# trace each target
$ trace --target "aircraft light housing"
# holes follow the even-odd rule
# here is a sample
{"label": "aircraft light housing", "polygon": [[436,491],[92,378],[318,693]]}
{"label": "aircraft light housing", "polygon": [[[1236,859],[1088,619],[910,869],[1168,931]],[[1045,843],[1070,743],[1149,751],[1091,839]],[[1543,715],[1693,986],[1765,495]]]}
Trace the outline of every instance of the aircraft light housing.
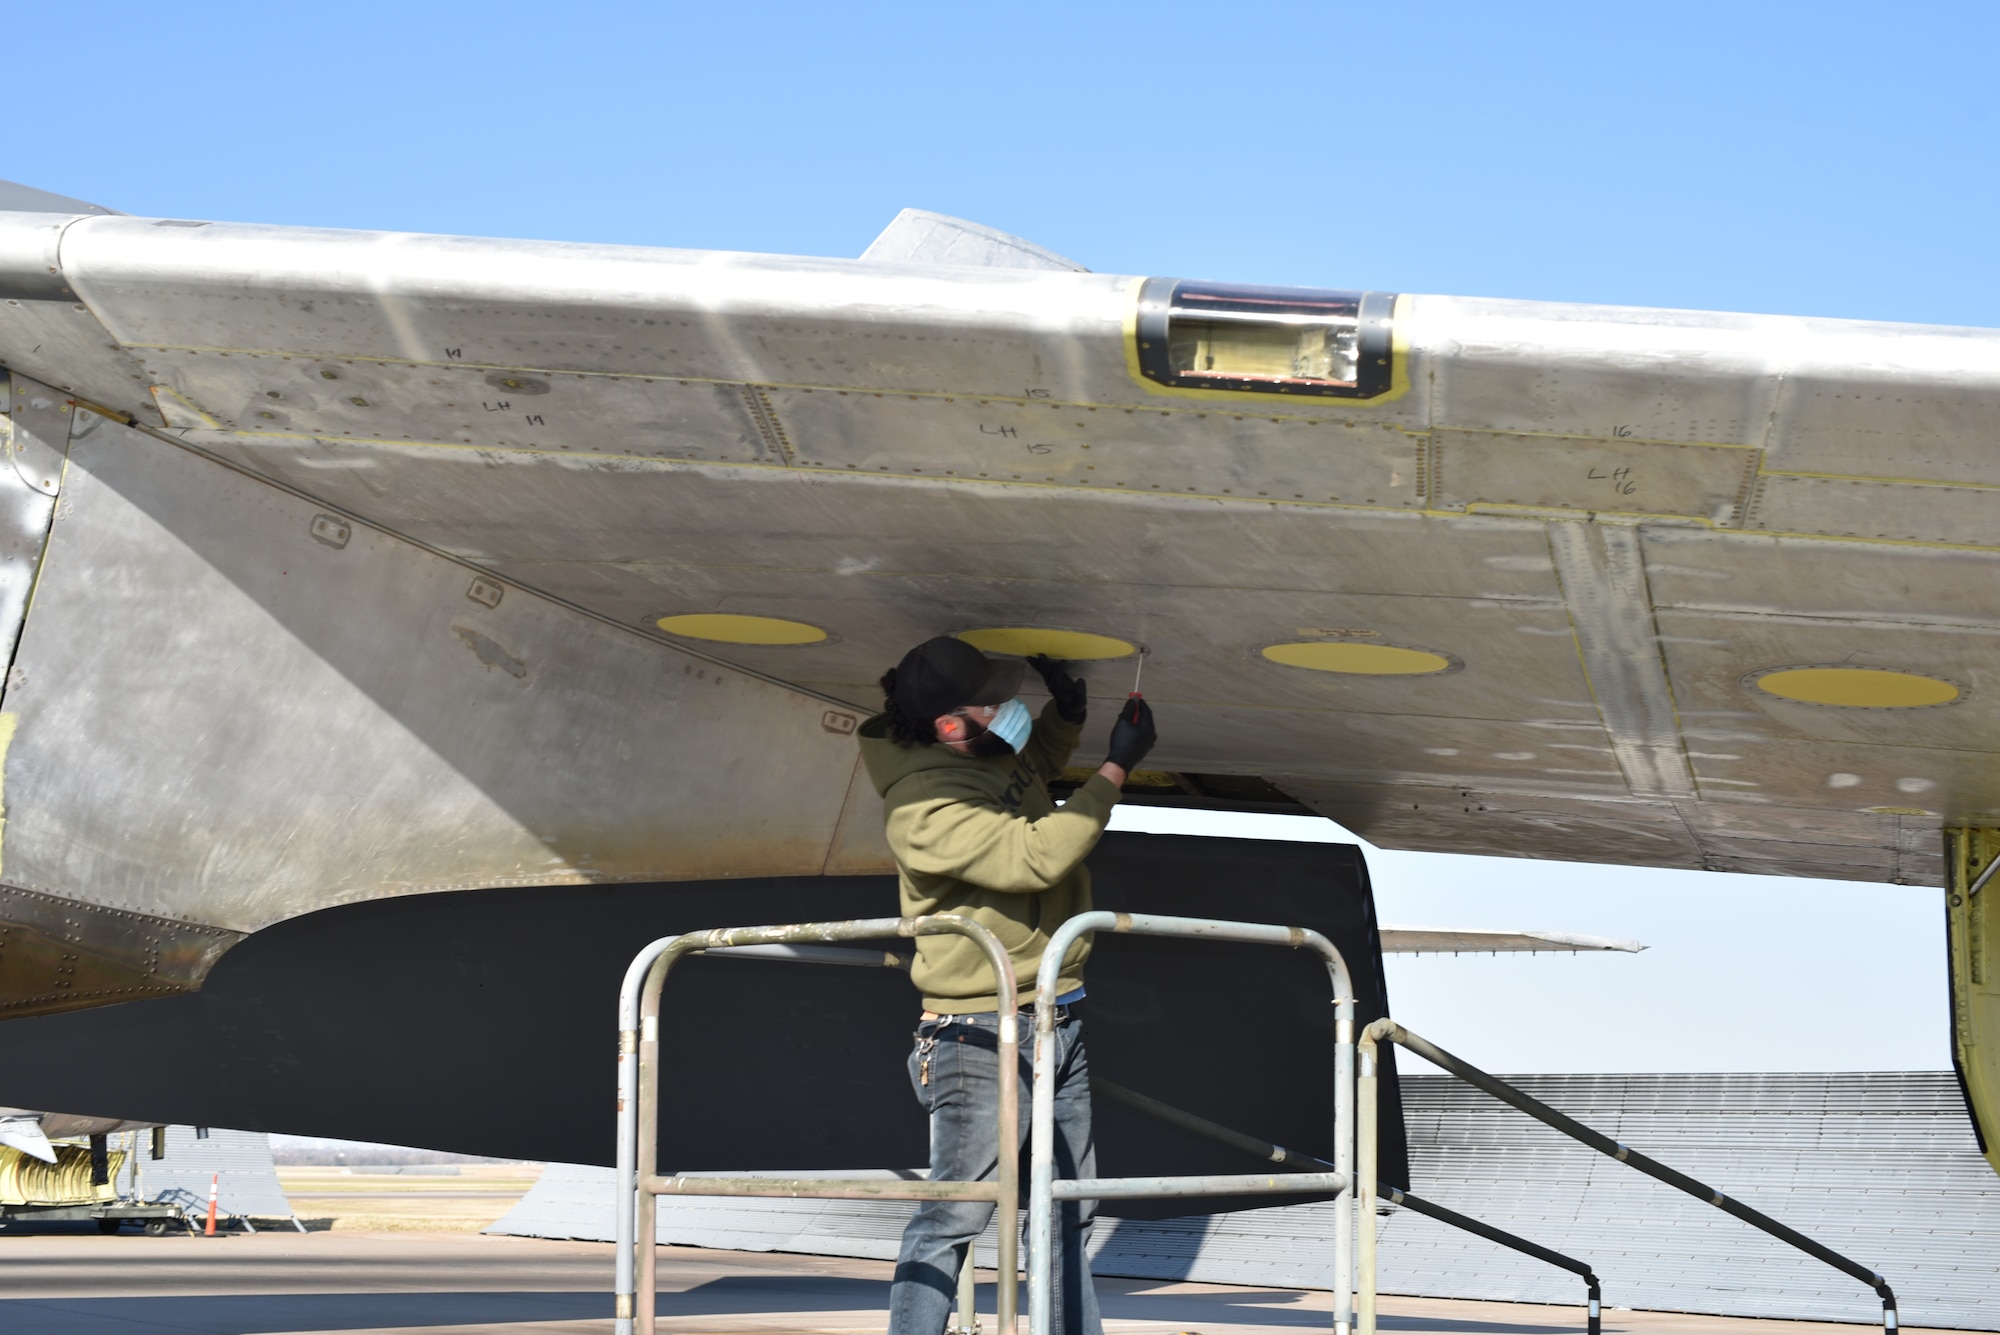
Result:
{"label": "aircraft light housing", "polygon": [[1136,330],[1139,371],[1150,381],[1176,388],[1361,399],[1373,398],[1390,390],[1393,374],[1392,312],[1395,294],[1259,286],[1155,278],[1142,287]]}

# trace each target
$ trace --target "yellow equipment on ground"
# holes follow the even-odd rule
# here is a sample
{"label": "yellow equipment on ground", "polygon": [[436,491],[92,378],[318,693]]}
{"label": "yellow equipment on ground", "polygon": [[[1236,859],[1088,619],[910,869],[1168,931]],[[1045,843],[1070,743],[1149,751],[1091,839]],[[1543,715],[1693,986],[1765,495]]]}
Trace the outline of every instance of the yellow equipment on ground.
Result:
{"label": "yellow equipment on ground", "polygon": [[11,1147],[0,1147],[0,1205],[82,1205],[116,1200],[115,1184],[127,1158],[124,1151],[108,1150],[106,1182],[94,1185],[89,1143],[56,1141],[52,1145],[57,1157],[55,1163],[46,1163]]}

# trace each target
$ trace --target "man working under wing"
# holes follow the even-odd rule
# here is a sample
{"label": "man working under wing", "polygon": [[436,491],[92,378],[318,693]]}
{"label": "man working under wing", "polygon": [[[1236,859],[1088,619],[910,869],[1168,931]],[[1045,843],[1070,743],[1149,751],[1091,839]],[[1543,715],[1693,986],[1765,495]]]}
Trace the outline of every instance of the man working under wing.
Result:
{"label": "man working under wing", "polygon": [[[1023,985],[1034,979],[1050,935],[1068,918],[1091,909],[1089,873],[1082,861],[1098,840],[1130,772],[1151,749],[1156,735],[1149,705],[1136,698],[1120,709],[1104,765],[1058,809],[1048,792],[1079,740],[1087,705],[1085,685],[1044,656],[1031,660],[1053,697],[1035,719],[1015,695],[1024,669],[1019,661],[990,659],[966,642],[941,636],[916,647],[882,680],[886,708],[858,731],[864,762],[884,801],[887,837],[900,871],[901,914],[959,913],[990,929],[1008,950]],[[991,1180],[998,1172],[994,1130],[998,1085],[997,984],[980,948],[966,937],[919,936],[912,974],[925,1006],[908,1066],[913,1087],[930,1118],[932,1179]],[[941,1335],[971,1242],[990,1220],[995,1206],[987,1202],[935,1201],[922,1204],[904,1233],[891,1294],[891,1335]],[[1072,1004],[1083,997],[1083,966],[1091,947],[1085,936],[1064,959],[1056,998],[1056,1170],[1062,1178],[1095,1177],[1087,1058]],[[1059,1206],[1054,1259],[1056,1335],[1102,1335],[1085,1253],[1095,1202],[1066,1202]],[[1030,1073],[1023,1053],[1021,1128],[1027,1132]],[[1024,989],[1023,1010],[1045,1001]]]}

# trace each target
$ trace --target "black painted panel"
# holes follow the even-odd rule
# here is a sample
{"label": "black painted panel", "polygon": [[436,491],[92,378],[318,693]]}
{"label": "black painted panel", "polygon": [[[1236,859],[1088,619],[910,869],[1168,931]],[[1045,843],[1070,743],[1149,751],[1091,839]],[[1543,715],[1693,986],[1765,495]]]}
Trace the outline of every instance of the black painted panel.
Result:
{"label": "black painted panel", "polygon": [[[612,1150],[616,988],[628,959],[650,938],[704,927],[894,915],[894,879],[861,877],[502,889],[379,900],[323,911],[258,932],[223,957],[200,994],[0,1022],[0,1105],[404,1144],[525,1159],[608,1164]],[[918,1003],[905,975],[888,970],[693,957],[677,969],[664,1000],[663,1162],[677,1169],[919,1167],[929,1158],[925,1125],[903,1070]],[[1323,967],[1299,951],[1100,936],[1081,1011],[1097,1073],[1228,1125],[1330,1158],[1332,1009]],[[1384,988],[1366,867],[1352,846],[1110,834],[1091,859],[1100,908],[1312,925],[1331,936],[1355,968],[1362,1024],[1381,1013]],[[1257,1162],[1099,1101],[1100,1168],[1108,1174],[1257,1171]],[[1402,1126],[1391,1075],[1385,1083],[1383,1179],[1404,1181]],[[1153,1213],[1130,1202],[1116,1213]]]}

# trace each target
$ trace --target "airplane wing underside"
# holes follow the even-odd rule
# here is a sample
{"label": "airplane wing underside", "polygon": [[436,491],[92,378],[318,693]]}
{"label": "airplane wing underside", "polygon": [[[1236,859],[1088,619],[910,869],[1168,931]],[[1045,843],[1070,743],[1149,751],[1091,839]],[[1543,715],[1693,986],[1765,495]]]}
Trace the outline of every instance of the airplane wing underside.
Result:
{"label": "airplane wing underside", "polygon": [[[7,732],[0,912],[58,979],[10,1003],[40,1010],[187,986],[241,932],[340,901],[467,886],[880,870],[886,858],[850,734],[880,696],[872,682],[911,643],[938,632],[1092,659],[1098,699],[1122,696],[1139,646],[1163,731],[1152,787],[1216,804],[1243,793],[1318,810],[1386,847],[1940,885],[1943,826],[1999,824],[2000,468],[2000,332],[1177,282],[1040,268],[829,260],[17,212],[0,216],[0,359],[13,375],[3,628],[19,641],[0,703]],[[107,944],[60,984],[65,921]]]}

